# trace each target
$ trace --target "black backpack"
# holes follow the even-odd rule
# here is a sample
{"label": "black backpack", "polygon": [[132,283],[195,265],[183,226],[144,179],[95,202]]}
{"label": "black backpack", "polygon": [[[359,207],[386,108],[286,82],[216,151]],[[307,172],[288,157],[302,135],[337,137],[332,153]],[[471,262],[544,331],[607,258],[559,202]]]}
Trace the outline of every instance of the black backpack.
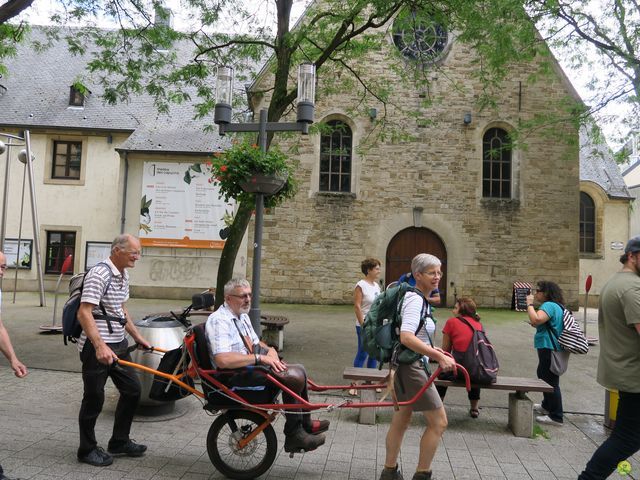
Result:
{"label": "black backpack", "polygon": [[458,319],[472,329],[473,335],[468,347],[465,352],[451,351],[455,361],[465,367],[469,374],[471,382],[475,384],[486,384],[495,383],[499,367],[499,363],[493,346],[487,337],[483,329],[477,330],[465,319],[459,315]]}
{"label": "black backpack", "polygon": [[[69,297],[63,306],[62,321],[62,327],[63,339],[65,346],[68,342],[76,343],[82,332],[82,328],[80,323],[77,318],[77,314],[80,306],[85,277],[91,269],[86,272],[77,274],[72,277],[69,284]],[[106,311],[101,301],[99,305],[104,315],[93,316],[97,319],[103,319],[107,321],[109,332],[113,332],[111,324],[112,321],[117,321],[123,325],[127,320],[107,315]],[[93,266],[92,269],[99,265],[103,265],[107,266],[109,273],[109,279],[103,293],[105,295],[111,283],[112,277],[111,269],[105,262],[101,262]]]}

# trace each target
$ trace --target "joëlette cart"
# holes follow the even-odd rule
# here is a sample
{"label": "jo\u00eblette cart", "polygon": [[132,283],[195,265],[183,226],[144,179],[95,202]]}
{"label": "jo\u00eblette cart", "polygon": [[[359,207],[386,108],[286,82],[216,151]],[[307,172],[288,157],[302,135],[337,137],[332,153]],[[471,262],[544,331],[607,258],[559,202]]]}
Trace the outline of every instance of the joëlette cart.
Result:
{"label": "jo\u00eblette cart", "polygon": [[[277,438],[272,424],[278,415],[290,410],[307,412],[340,408],[398,407],[413,404],[442,372],[439,366],[411,400],[396,403],[392,401],[368,402],[359,402],[343,399],[336,403],[312,403],[302,398],[271,375],[268,367],[254,366],[231,370],[215,370],[210,361],[205,333],[204,324],[192,325],[187,319],[192,309],[206,308],[213,303],[213,297],[206,293],[193,296],[193,303],[179,315],[173,314],[187,329],[183,345],[178,349],[167,352],[158,348],[153,349],[165,354],[157,370],[143,365],[122,360],[118,361],[120,365],[132,367],[153,375],[154,380],[150,396],[157,400],[172,401],[192,394],[202,399],[204,410],[216,415],[207,435],[207,449],[210,460],[217,470],[231,479],[253,479],[265,473],[272,466],[278,451]],[[363,389],[385,388],[386,384],[348,385],[319,385],[308,379],[308,389],[313,392],[342,391],[352,388]],[[264,376],[258,386],[247,385],[246,389],[240,388],[227,386],[231,377],[251,373],[255,383],[255,373]],[[278,403],[277,397],[281,391],[287,391],[298,403]],[[458,365],[465,378],[467,390],[471,387],[468,374],[462,366]],[[198,379],[201,390],[195,387]]]}

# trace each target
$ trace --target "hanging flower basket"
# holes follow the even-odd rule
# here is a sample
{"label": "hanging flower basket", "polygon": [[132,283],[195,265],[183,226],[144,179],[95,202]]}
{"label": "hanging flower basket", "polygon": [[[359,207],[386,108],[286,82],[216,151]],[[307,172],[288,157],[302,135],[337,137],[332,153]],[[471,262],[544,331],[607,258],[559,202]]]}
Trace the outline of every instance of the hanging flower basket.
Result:
{"label": "hanging flower basket", "polygon": [[286,178],[279,175],[258,173],[254,173],[244,182],[240,184],[241,188],[248,193],[261,193],[267,195],[274,195],[282,189],[286,182]]}
{"label": "hanging flower basket", "polygon": [[237,201],[251,200],[254,193],[261,193],[265,195],[265,207],[271,207],[277,205],[287,198],[293,197],[297,190],[297,183],[294,178],[295,166],[282,151],[275,147],[270,148],[267,152],[262,152],[257,145],[246,142],[232,144],[230,148],[223,152],[215,153],[211,161],[212,182],[217,184],[226,202],[231,198]]}

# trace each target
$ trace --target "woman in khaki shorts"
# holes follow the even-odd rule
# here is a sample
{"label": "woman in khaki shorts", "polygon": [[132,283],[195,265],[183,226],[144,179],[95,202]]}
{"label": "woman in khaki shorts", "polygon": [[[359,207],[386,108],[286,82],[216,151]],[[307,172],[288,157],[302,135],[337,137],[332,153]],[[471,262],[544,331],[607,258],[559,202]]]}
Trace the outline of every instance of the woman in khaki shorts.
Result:
{"label": "woman in khaki shorts", "polygon": [[[420,451],[417,468],[412,480],[432,480],[431,464],[440,440],[447,426],[447,417],[441,400],[433,383],[413,405],[400,407],[393,415],[391,423],[386,439],[386,452],[385,465],[379,480],[405,480],[398,469],[397,460],[404,434],[410,423],[413,410],[423,412],[427,425],[420,441]],[[433,347],[424,325],[417,331],[421,317],[424,321],[431,311],[426,299],[436,289],[442,276],[440,259],[430,254],[419,254],[412,260],[411,269],[416,282],[416,287],[423,295],[408,291],[404,298],[401,311],[402,321],[400,340],[403,345],[414,351],[436,360],[444,371],[452,371],[455,365],[453,359],[445,354],[441,349]],[[424,358],[411,365],[399,365],[396,375],[395,388],[399,401],[410,400],[428,379],[423,364],[428,359]]]}

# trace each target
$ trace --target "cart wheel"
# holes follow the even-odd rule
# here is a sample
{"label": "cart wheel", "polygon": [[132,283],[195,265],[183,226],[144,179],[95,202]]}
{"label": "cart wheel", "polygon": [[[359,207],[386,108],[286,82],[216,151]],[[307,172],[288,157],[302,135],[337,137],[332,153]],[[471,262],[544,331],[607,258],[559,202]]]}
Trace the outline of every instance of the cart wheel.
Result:
{"label": "cart wheel", "polygon": [[257,413],[244,410],[231,410],[216,418],[209,430],[207,437],[207,449],[210,460],[218,471],[231,479],[244,480],[254,479],[267,471],[274,462],[278,450],[276,434],[271,424],[261,432],[247,445],[241,449],[237,445],[238,440],[245,438],[260,425],[265,422],[265,418]]}

